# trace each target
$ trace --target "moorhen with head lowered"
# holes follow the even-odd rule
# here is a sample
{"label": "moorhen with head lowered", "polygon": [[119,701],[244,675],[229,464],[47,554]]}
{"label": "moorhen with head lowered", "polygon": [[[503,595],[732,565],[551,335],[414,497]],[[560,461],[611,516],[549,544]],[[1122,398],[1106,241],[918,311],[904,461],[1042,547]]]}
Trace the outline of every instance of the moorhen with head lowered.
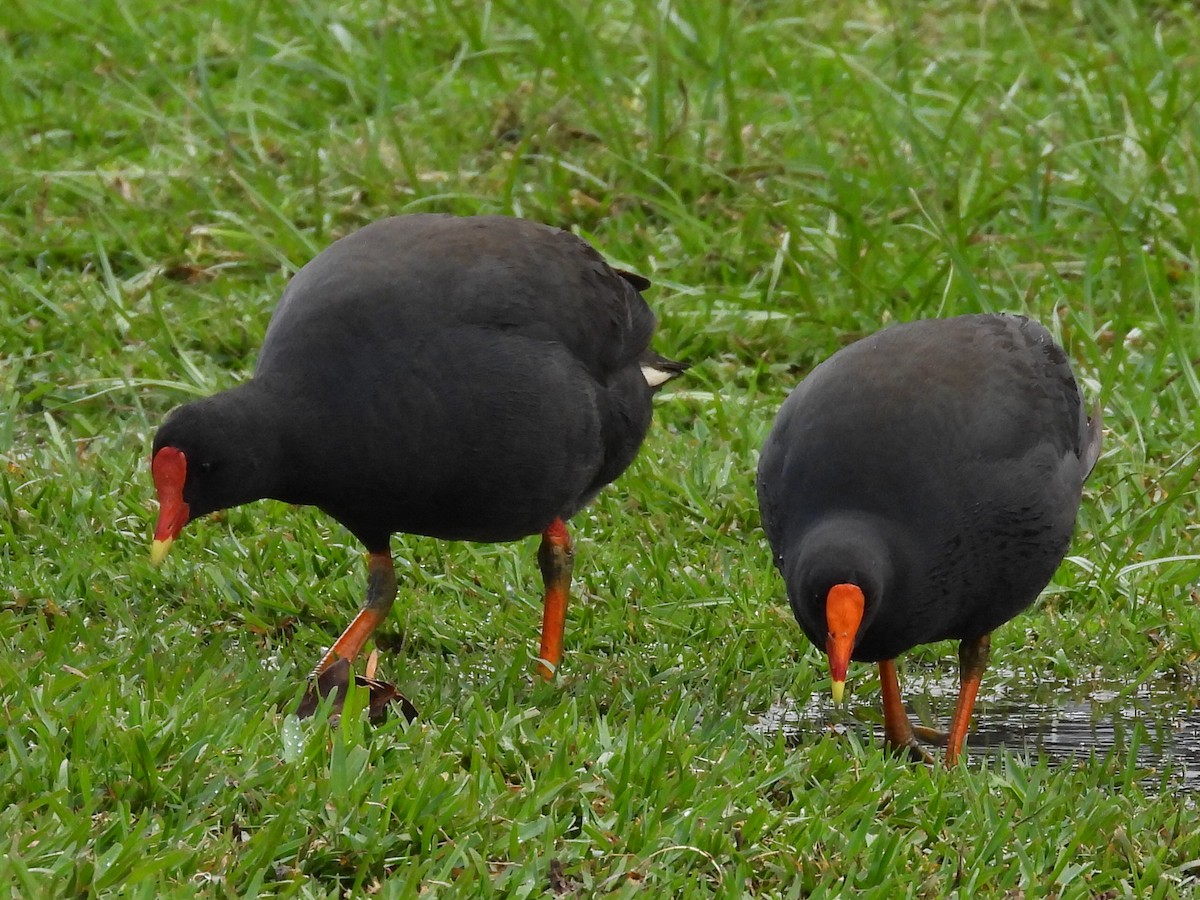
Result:
{"label": "moorhen with head lowered", "polygon": [[1021,316],[982,314],[896,325],[848,346],[814,368],[783,404],[759,459],[758,491],[762,520],[795,615],[807,637],[827,651],[835,701],[840,701],[850,659],[878,663],[883,695],[885,737],[888,743],[927,760],[903,708],[893,659],[916,645],[951,638],[960,640],[960,691],[947,742],[947,764],[959,759],[988,655],[990,632],[1032,604],[1052,576],[1068,549],[1085,480],[1098,458],[1102,431],[1098,407],[1090,419],[1066,355],[1043,326]]}
{"label": "moorhen with head lowered", "polygon": [[272,317],[252,380],[172,411],[153,439],[152,471],[160,506],[151,559],[158,563],[186,523],[208,513],[263,498],[317,506],[348,528],[368,549],[368,590],[362,610],[316,666],[317,676],[340,660],[353,660],[392,605],[398,589],[389,544],[393,532],[484,542],[509,541],[540,532],[539,563],[545,586],[539,669],[549,679],[560,662],[573,550],[565,522],[632,462],[650,426],[652,394],[685,368],[648,348],[657,322],[640,294],[650,283],[639,276],[611,268],[588,243],[568,232],[517,218],[419,214],[383,219],[340,239],[302,268],[288,284]]}

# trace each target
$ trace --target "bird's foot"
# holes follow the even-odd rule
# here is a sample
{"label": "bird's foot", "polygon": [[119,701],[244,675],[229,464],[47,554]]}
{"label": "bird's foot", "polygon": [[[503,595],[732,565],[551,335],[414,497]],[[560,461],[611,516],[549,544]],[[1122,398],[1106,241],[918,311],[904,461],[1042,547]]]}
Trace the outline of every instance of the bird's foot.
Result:
{"label": "bird's foot", "polygon": [[914,725],[912,728],[914,734],[921,742],[935,745],[939,747],[947,747],[950,733],[921,725]]}
{"label": "bird's foot", "polygon": [[[313,716],[324,698],[333,695],[330,722],[335,723],[340,718],[351,674],[350,661],[340,657],[309,681],[309,687],[296,710],[297,717],[303,719]],[[369,660],[367,676],[354,675],[354,681],[357,686],[367,688],[369,692],[368,709],[369,720],[374,724],[380,724],[385,721],[393,704],[399,708],[409,723],[415,720],[419,714],[414,705],[396,689],[394,684],[373,678],[374,667]]]}
{"label": "bird's foot", "polygon": [[897,756],[906,757],[913,762],[932,766],[936,765],[936,759],[918,740],[910,731],[907,740],[897,741],[885,737],[885,743]]}

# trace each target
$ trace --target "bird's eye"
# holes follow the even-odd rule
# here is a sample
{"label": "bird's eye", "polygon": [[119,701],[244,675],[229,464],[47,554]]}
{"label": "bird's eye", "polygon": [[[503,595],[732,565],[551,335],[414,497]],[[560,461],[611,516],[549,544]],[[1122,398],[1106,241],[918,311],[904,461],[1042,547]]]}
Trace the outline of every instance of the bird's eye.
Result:
{"label": "bird's eye", "polygon": [[210,461],[202,461],[197,466],[198,471],[203,474],[209,474],[215,469],[215,464]]}

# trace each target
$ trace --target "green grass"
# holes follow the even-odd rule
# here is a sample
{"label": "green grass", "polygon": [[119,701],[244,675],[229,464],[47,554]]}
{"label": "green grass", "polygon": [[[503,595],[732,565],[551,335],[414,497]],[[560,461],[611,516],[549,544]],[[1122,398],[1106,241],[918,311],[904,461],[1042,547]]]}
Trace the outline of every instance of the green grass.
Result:
{"label": "green grass", "polygon": [[[1200,814],[1196,794],[1147,786],[1129,748],[1063,765],[1002,754],[949,773],[892,761],[864,732],[838,737],[814,723],[796,746],[751,728],[774,705],[827,692],[823,659],[794,624],[759,528],[751,473],[777,404],[817,360],[889,321],[981,310],[1026,311],[1058,333],[1106,418],[1106,449],[1087,492],[1072,552],[1037,609],[996,632],[992,660],[1012,692],[1047,682],[1166,682],[1194,697],[1199,668],[1200,290],[1200,15],[1184,4],[1117,2],[675,3],[421,0],[406,4],[218,0],[177,10],[143,0],[10,0],[0,33],[0,829],[0,883],[14,896],[125,894],[136,896],[546,895],[1101,897],[1189,897],[1200,879]],[[427,210],[518,214],[579,230],[615,261],[653,278],[661,350],[696,367],[660,397],[653,433],[632,469],[573,522],[579,549],[563,677],[553,686],[531,678],[539,611],[535,542],[482,547],[397,538],[403,596],[382,635],[383,669],[423,711],[415,725],[301,722],[276,712],[359,603],[365,570],[355,541],[316,511],[263,502],[191,525],[161,571],[146,562],[155,505],[146,463],[152,432],[170,406],[246,378],[275,300],[290,273],[337,236],[385,214]],[[864,665],[851,669],[851,711],[873,716],[878,688]],[[909,666],[953,665],[952,645],[914,650]]]}

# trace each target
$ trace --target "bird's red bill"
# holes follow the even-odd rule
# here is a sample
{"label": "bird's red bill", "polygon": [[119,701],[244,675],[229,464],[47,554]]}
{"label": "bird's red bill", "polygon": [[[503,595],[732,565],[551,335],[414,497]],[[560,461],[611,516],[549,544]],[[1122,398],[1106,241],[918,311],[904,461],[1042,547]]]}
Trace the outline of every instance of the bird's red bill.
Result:
{"label": "bird's red bill", "polygon": [[173,540],[189,521],[189,507],[183,498],[183,488],[185,483],[187,467],[185,453],[173,447],[163,447],[154,456],[152,462],[152,473],[160,505],[160,510],[154,537],[156,542]]}
{"label": "bird's red bill", "polygon": [[861,588],[852,584],[838,584],[829,589],[826,602],[826,616],[828,633],[826,646],[831,677],[835,685],[844,683],[857,632],[862,621],[865,601]]}

